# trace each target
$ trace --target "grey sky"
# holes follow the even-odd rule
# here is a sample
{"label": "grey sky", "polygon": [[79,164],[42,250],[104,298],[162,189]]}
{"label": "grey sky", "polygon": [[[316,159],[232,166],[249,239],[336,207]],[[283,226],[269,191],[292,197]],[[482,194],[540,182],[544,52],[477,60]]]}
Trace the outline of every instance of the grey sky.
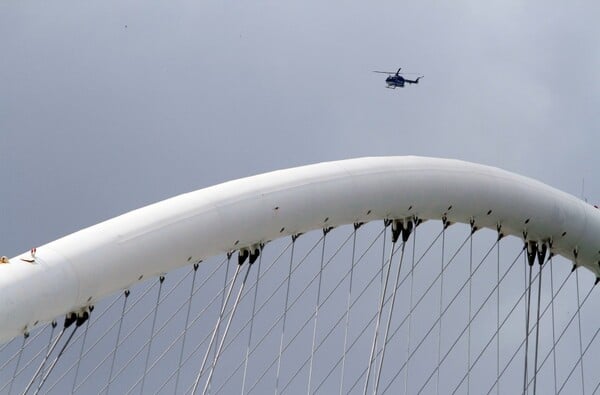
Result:
{"label": "grey sky", "polygon": [[[409,4],[394,2],[329,4],[321,2],[171,2],[167,3],[107,2],[84,4],[65,2],[8,1],[0,4],[0,34],[2,38],[0,113],[0,145],[4,159],[0,174],[5,192],[1,203],[4,219],[3,254],[11,255],[97,221],[153,201],[221,181],[278,168],[356,156],[412,154],[451,157],[487,163],[529,175],[579,195],[582,177],[586,179],[586,196],[598,195],[595,178],[600,78],[599,29],[595,20],[600,7],[594,2],[536,2],[417,2]],[[382,76],[369,71],[398,68],[425,74],[422,84],[395,91],[385,89]]]}
{"label": "grey sky", "polygon": [[[600,91],[599,2],[589,1],[485,1],[352,2],[198,1],[144,2],[140,1],[54,2],[8,0],[0,3],[0,178],[2,182],[0,255],[13,255],[126,211],[181,193],[259,172],[322,161],[373,155],[419,155],[451,157],[493,165],[533,177],[578,196],[585,178],[585,197],[599,201],[600,185],[597,180]],[[401,68],[426,75],[420,84],[397,90],[385,89],[384,77],[370,71]]]}

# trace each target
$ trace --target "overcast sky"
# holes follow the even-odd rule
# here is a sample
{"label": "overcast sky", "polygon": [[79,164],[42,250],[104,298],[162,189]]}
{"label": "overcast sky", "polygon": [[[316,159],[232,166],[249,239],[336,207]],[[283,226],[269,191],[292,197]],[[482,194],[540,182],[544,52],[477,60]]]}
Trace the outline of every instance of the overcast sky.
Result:
{"label": "overcast sky", "polygon": [[[599,163],[600,53],[600,4],[596,1],[416,1],[412,2],[240,1],[96,1],[92,2],[7,0],[0,2],[0,177],[2,183],[0,255],[12,256],[113,216],[171,196],[248,175],[315,162],[364,156],[417,155],[455,158],[492,165],[532,177],[580,197],[585,179],[584,196],[592,202],[600,201]],[[385,76],[370,71],[398,69],[425,75],[421,83],[394,90],[385,89]]]}
{"label": "overcast sky", "polygon": [[[600,6],[597,2],[502,1],[357,2],[191,1],[154,2],[130,1],[77,2],[4,1],[0,3],[0,82],[0,147],[3,159],[0,171],[4,194],[0,202],[2,221],[1,254],[10,256],[106,218],[176,194],[255,173],[321,161],[373,155],[421,155],[457,158],[494,165],[533,177],[579,196],[584,178],[586,196],[593,200],[600,192],[597,180],[600,91],[600,26],[597,22]],[[370,71],[401,68],[426,75],[420,84],[394,90],[385,89],[384,77]]]}

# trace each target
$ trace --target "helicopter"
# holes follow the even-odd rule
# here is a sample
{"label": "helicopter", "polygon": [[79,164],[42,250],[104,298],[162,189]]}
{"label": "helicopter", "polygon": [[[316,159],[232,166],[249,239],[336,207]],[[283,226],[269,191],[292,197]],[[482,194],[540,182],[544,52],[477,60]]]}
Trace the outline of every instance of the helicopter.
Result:
{"label": "helicopter", "polygon": [[376,73],[388,74],[388,77],[386,79],[386,84],[387,84],[386,88],[394,89],[397,87],[403,88],[406,83],[413,84],[417,84],[423,76],[419,76],[414,80],[407,79],[400,75],[401,67],[396,72],[374,71]]}

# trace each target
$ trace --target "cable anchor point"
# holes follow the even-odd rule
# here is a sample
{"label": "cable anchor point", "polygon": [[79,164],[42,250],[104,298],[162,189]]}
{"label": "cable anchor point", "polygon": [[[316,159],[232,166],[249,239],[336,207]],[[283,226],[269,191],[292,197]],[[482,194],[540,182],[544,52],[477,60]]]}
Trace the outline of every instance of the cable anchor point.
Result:
{"label": "cable anchor point", "polygon": [[240,250],[239,249],[238,258],[238,265],[242,265],[246,260],[249,256],[249,250],[245,248]]}
{"label": "cable anchor point", "polygon": [[414,225],[412,218],[403,218],[405,219],[395,220],[392,223],[392,243],[396,243],[401,235],[403,242],[407,241],[413,229]]}
{"label": "cable anchor point", "polygon": [[537,247],[537,252],[538,264],[542,266],[545,261],[546,253],[547,253],[548,247],[546,243],[539,243]]}
{"label": "cable anchor point", "polygon": [[475,232],[480,229],[475,225],[475,221],[474,218],[471,218],[469,222],[471,227],[471,235],[475,233]]}
{"label": "cable anchor point", "polygon": [[535,261],[537,253],[537,243],[534,241],[528,241],[526,245],[527,254],[527,258],[529,266],[533,265]]}
{"label": "cable anchor point", "polygon": [[252,264],[257,260],[260,255],[262,248],[260,244],[256,245],[253,245],[249,253],[249,263]]}

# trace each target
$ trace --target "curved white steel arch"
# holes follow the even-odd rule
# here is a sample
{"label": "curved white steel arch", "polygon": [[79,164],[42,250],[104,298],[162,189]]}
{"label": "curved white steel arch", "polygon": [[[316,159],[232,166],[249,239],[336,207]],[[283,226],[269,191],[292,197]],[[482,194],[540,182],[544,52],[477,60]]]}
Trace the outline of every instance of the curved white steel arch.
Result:
{"label": "curved white steel arch", "polygon": [[32,258],[29,252],[10,259],[10,264],[0,264],[0,344],[43,322],[47,322],[60,315],[83,308],[106,296],[146,278],[164,273],[193,261],[285,236],[325,227],[383,219],[399,219],[415,216],[421,219],[440,219],[445,216],[451,222],[474,222],[475,226],[496,229],[500,225],[503,233],[535,241],[552,241],[552,252],[577,262],[600,277],[600,211],[573,196],[531,179],[496,168],[455,160],[418,157],[373,157],[330,162],[277,171],[228,182],[182,195],[138,209],[82,230],[37,248],[35,263],[31,264],[21,260]]}

